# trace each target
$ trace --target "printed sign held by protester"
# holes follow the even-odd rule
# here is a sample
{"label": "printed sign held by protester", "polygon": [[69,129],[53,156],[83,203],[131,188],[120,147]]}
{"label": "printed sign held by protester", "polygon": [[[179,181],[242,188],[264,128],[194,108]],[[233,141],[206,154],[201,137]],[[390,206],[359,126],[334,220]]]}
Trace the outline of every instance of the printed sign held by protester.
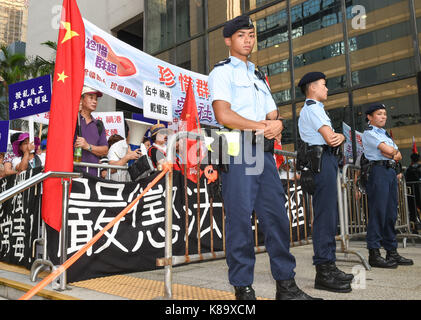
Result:
{"label": "printed sign held by protester", "polygon": [[50,110],[51,96],[51,76],[49,75],[44,76],[24,81],[9,85],[9,119],[12,120],[46,112]]}

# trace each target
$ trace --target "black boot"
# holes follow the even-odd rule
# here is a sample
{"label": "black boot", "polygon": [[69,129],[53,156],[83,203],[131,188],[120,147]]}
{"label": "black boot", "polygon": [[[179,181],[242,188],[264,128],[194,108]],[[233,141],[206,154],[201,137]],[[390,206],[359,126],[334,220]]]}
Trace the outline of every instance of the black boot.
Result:
{"label": "black boot", "polygon": [[291,280],[277,280],[276,283],[276,300],[324,300],[320,298],[314,298],[310,296],[305,293],[300,289],[298,287],[296,284],[294,279],[289,279]]}
{"label": "black boot", "polygon": [[396,249],[394,250],[387,251],[386,257],[386,261],[394,261],[399,265],[414,265],[413,260],[405,258],[399,255]]}
{"label": "black boot", "polygon": [[379,249],[369,249],[369,263],[371,267],[384,268],[396,268],[398,267],[398,263],[396,261],[392,260],[386,260],[381,256],[380,251]]}
{"label": "black boot", "polygon": [[324,290],[334,292],[343,293],[347,293],[352,291],[352,289],[349,282],[345,282],[338,280],[335,276],[335,272],[331,271],[331,267],[329,263],[316,265],[315,289]]}
{"label": "black boot", "polygon": [[238,287],[234,286],[236,300],[256,300],[255,293],[255,292],[251,285],[249,286]]}
{"label": "black boot", "polygon": [[346,273],[337,268],[335,262],[330,262],[332,263],[329,263],[330,270],[333,274],[336,279],[343,282],[352,282],[354,278],[354,275],[352,274]]}

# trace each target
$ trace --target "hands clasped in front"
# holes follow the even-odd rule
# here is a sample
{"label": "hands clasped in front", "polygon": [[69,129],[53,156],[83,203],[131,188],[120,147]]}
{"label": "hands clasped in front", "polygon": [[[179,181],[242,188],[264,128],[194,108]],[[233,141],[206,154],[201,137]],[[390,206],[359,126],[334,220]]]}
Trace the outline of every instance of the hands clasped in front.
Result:
{"label": "hands clasped in front", "polygon": [[283,128],[283,124],[282,121],[276,120],[263,120],[259,122],[265,124],[265,128],[263,129],[257,130],[256,134],[260,134],[263,133],[266,138],[269,139],[275,139],[279,144],[281,141]]}

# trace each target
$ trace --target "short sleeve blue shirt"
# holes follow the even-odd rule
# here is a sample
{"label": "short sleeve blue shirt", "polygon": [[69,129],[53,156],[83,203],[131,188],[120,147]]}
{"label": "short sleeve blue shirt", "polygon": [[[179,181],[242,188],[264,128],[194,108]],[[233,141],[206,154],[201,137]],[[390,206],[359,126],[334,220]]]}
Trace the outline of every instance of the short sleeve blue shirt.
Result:
{"label": "short sleeve blue shirt", "polygon": [[380,150],[378,147],[381,143],[385,143],[386,145],[391,146],[397,150],[399,149],[392,139],[387,133],[385,129],[374,126],[370,126],[369,130],[365,130],[362,137],[363,146],[364,150],[364,154],[367,159],[372,161],[385,160],[390,160],[390,158],[383,156]]}
{"label": "short sleeve blue shirt", "polygon": [[208,81],[211,94],[211,101],[222,100],[231,104],[231,109],[243,117],[250,120],[257,121],[265,120],[268,112],[278,109],[272,97],[270,90],[263,80],[260,80],[255,73],[255,65],[250,62],[246,64],[238,58],[231,56],[229,63],[222,63],[211,71]]}
{"label": "short sleeve blue shirt", "polygon": [[298,123],[299,133],[302,140],[310,145],[323,145],[327,144],[322,135],[318,131],[323,125],[329,126],[333,130],[330,118],[329,117],[324,109],[324,105],[320,102],[315,100],[310,99],[306,99],[304,106],[301,111]]}

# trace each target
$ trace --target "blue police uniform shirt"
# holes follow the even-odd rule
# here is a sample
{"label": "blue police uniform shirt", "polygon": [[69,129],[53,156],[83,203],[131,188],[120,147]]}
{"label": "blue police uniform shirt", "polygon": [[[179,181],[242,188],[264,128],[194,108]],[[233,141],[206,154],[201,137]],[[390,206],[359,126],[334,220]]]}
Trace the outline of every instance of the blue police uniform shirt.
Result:
{"label": "blue police uniform shirt", "polygon": [[304,106],[301,111],[298,123],[299,131],[300,136],[302,140],[310,145],[323,145],[327,144],[322,135],[318,131],[323,125],[329,126],[333,130],[332,126],[331,121],[324,108],[324,104],[320,102],[313,99],[306,99]]}
{"label": "blue police uniform shirt", "polygon": [[222,100],[231,104],[231,109],[243,117],[250,120],[257,121],[265,120],[268,112],[278,109],[273,99],[270,91],[264,81],[259,79],[255,73],[255,65],[250,62],[246,64],[238,58],[231,56],[228,63],[222,63],[211,71],[208,81],[211,94],[211,102],[218,100]]}
{"label": "blue police uniform shirt", "polygon": [[369,160],[373,161],[384,160],[391,160],[390,158],[383,156],[380,150],[378,147],[381,143],[385,143],[386,145],[391,146],[397,150],[399,149],[392,139],[387,133],[385,129],[370,125],[370,129],[364,131],[362,138],[364,153],[365,157]]}

